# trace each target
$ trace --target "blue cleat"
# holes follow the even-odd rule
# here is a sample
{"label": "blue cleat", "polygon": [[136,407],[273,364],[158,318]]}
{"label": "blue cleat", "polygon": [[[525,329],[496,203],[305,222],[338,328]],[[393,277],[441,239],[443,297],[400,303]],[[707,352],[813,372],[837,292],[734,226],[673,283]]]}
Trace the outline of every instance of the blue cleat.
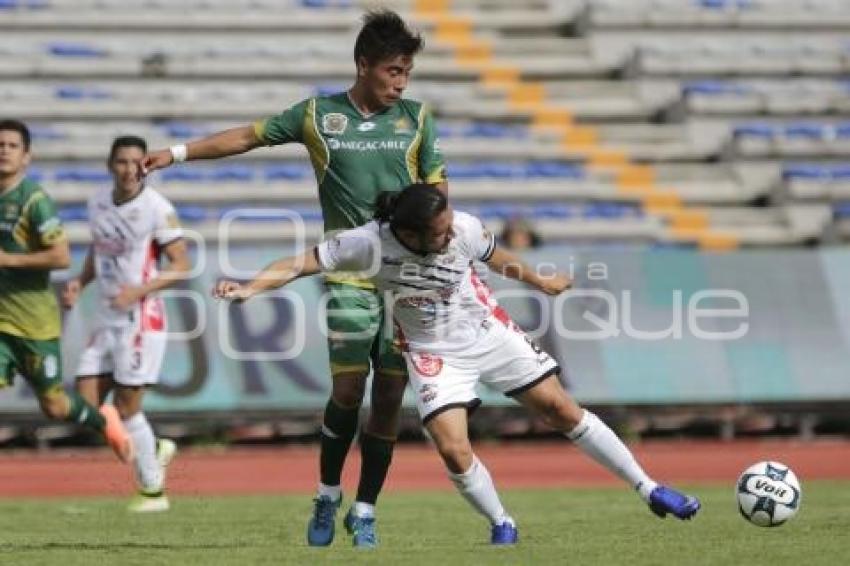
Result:
{"label": "blue cleat", "polygon": [[344,519],[344,525],[349,534],[353,535],[352,542],[354,547],[363,548],[374,548],[378,546],[378,540],[375,528],[375,517],[358,517],[353,514],[353,510],[349,510]]}
{"label": "blue cleat", "polygon": [[497,525],[493,525],[491,531],[491,544],[496,545],[512,545],[518,543],[518,529],[511,521],[505,521],[502,523]]}
{"label": "blue cleat", "polygon": [[327,546],[331,544],[333,540],[335,532],[335,520],[337,511],[342,501],[342,497],[335,501],[327,496],[320,496],[314,499],[314,508],[313,515],[308,523],[307,532],[307,541],[310,546]]}
{"label": "blue cleat", "polygon": [[697,512],[701,506],[700,501],[695,497],[686,495],[666,486],[658,485],[650,494],[650,500],[649,504],[651,511],[663,519],[669,513],[682,520],[690,520]]}

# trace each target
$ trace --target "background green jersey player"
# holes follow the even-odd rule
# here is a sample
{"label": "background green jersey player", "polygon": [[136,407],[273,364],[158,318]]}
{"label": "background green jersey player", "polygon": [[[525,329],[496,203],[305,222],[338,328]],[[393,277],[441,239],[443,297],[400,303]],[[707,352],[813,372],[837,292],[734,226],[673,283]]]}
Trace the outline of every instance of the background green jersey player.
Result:
{"label": "background green jersey player", "polygon": [[125,461],[132,459],[132,444],[114,407],[106,404],[99,411],[87,403],[75,392],[66,393],[62,387],[61,355],[59,341],[61,330],[58,306],[49,279],[51,270],[66,268],[71,264],[69,246],[53,202],[40,186],[25,176],[30,160],[30,133],[23,123],[13,120],[1,120],[0,125],[0,386],[9,385],[15,375],[21,374],[34,389],[43,413],[50,418],[81,423],[102,433],[120,458]]}
{"label": "background green jersey player", "polygon": [[[382,11],[367,14],[355,44],[356,82],[347,92],[303,100],[279,114],[246,126],[223,131],[203,139],[149,154],[142,163],[144,172],[166,167],[177,161],[218,158],[238,154],[262,146],[295,142],[305,144],[316,174],[326,231],[350,229],[371,220],[379,191],[399,190],[415,182],[429,182],[447,191],[445,169],[431,115],[420,102],[401,98],[412,72],[414,56],[421,50],[422,41],[394,12]],[[333,541],[336,512],[341,502],[340,477],[346,455],[357,429],[359,411],[370,367],[374,369],[370,417],[359,437],[362,455],[362,466],[356,501],[344,520],[356,546],[376,546],[374,507],[388,470],[397,433],[399,411],[406,381],[405,364],[391,337],[382,333],[382,305],[372,285],[362,281],[331,279],[327,283],[329,296],[328,311],[345,311],[345,315],[328,316],[330,362],[333,379],[332,395],[325,409],[322,431],[319,490],[307,533],[308,544],[325,547]]]}

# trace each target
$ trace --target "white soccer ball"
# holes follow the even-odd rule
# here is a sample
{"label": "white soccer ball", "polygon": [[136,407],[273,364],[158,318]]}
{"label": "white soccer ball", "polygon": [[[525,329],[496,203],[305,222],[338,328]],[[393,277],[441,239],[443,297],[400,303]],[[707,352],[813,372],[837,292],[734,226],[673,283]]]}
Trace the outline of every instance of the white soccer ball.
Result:
{"label": "white soccer ball", "polygon": [[786,465],[773,461],[763,461],[750,466],[742,473],[737,482],[736,496],[741,515],[753,524],[764,527],[779,526],[791,518],[798,512],[801,501],[801,488],[795,473]]}

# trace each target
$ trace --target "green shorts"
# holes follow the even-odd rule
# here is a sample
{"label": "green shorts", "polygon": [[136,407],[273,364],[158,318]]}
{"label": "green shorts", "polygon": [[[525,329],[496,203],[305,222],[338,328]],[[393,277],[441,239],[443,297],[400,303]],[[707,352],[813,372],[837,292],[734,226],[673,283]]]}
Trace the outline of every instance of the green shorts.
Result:
{"label": "green shorts", "polygon": [[19,373],[28,381],[38,395],[42,394],[62,385],[61,368],[61,353],[59,339],[43,340],[34,340],[0,332],[0,386],[7,386],[12,384],[14,376]]}
{"label": "green shorts", "polygon": [[334,377],[344,373],[368,373],[371,364],[377,374],[388,375],[406,376],[406,366],[399,344],[395,342],[392,321],[388,324],[384,321],[384,307],[377,291],[341,283],[327,282],[326,289],[329,294],[327,306],[328,343],[331,372]]}

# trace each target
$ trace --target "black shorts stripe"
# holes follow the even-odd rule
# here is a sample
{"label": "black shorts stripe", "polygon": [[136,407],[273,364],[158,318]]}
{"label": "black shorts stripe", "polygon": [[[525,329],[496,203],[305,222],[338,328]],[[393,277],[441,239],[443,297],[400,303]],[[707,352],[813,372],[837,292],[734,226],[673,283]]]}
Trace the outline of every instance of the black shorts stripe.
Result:
{"label": "black shorts stripe", "polygon": [[482,403],[481,399],[475,398],[467,402],[456,402],[447,404],[436,409],[421,419],[424,426],[432,419],[445,411],[455,408],[466,408],[468,415],[471,415]]}
{"label": "black shorts stripe", "polygon": [[504,393],[505,396],[509,397],[513,397],[522,393],[534,387],[551,376],[556,375],[560,375],[561,371],[560,365],[549,370],[534,380],[519,387]]}

